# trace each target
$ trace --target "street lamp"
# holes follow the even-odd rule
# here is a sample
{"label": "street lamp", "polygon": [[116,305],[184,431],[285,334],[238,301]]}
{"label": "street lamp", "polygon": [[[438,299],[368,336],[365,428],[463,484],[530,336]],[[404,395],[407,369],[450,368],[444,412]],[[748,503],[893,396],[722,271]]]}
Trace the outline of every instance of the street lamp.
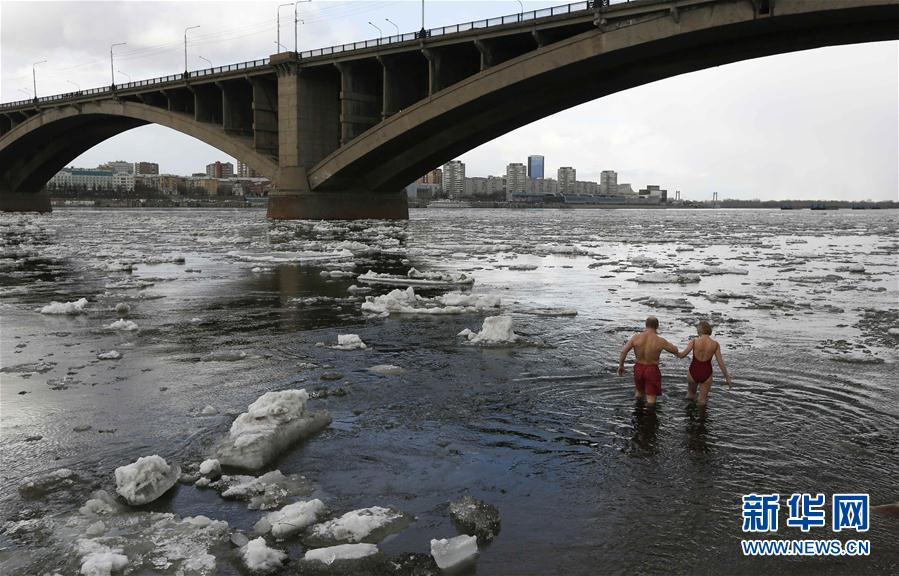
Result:
{"label": "street lamp", "polygon": [[385,18],[385,22],[386,21],[391,24],[396,28],[397,35],[399,36],[400,34],[399,27],[392,21],[388,18]]}
{"label": "street lamp", "polygon": [[40,64],[45,63],[48,61],[46,59],[41,61],[33,63],[33,78],[34,92],[34,96],[35,100],[37,98],[36,81],[36,74],[35,69],[36,65]]}
{"label": "street lamp", "polygon": [[126,76],[128,79],[128,83],[131,83],[132,80],[130,74],[124,72],[120,70],[116,71],[121,74]]}
{"label": "street lamp", "polygon": [[211,69],[213,66],[212,62],[208,59],[202,56],[198,55],[198,58],[204,61],[208,64]]}
{"label": "street lamp", "polygon": [[280,9],[283,7],[292,5],[292,3],[286,3],[278,6],[277,15],[277,38],[276,43],[279,47],[282,46],[280,42]]}
{"label": "street lamp", "polygon": [[184,65],[185,75],[187,75],[188,69],[187,46],[187,32],[192,29],[195,29],[201,27],[200,25],[189,26],[189,27],[185,28],[184,35]]}
{"label": "street lamp", "polygon": [[520,13],[524,13],[524,9],[521,0],[516,0],[518,3],[520,7]]}
{"label": "street lamp", "polygon": [[425,25],[425,0],[421,0],[421,34],[422,38],[424,38],[426,34]]}
{"label": "street lamp", "polygon": [[121,43],[115,43],[110,46],[110,64],[111,68],[112,86],[114,91],[115,83],[114,72],[113,55],[113,51],[114,47],[118,46],[127,45],[126,41]]}
{"label": "street lamp", "polygon": [[31,98],[33,97],[33,93],[29,89],[25,88],[18,88],[17,90],[24,93],[25,94]]}
{"label": "street lamp", "polygon": [[70,80],[66,80],[66,82],[71,84],[75,86],[77,91],[81,92],[80,91],[80,86],[79,84],[75,82]]}
{"label": "street lamp", "polygon": [[298,54],[298,33],[297,31],[299,22],[304,22],[298,18],[298,4],[304,2],[311,2],[311,0],[299,0],[296,2],[294,2],[294,16],[295,48],[294,52]]}
{"label": "street lamp", "polygon": [[379,35],[379,39],[384,36],[383,35],[382,31],[378,26],[374,25],[371,21],[368,21],[368,24],[373,27],[377,30]]}

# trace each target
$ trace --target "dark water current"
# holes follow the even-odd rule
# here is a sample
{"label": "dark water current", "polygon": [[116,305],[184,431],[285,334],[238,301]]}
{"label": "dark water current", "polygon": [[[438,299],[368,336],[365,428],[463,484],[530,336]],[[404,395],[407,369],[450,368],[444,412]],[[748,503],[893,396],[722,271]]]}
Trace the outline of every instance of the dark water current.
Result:
{"label": "dark water current", "polygon": [[[873,550],[868,558],[745,559],[740,550],[742,494],[870,492],[873,505],[899,501],[899,376],[895,373],[899,338],[899,218],[895,211],[578,211],[414,210],[409,222],[269,223],[261,210],[58,210],[50,216],[0,214],[0,408],[2,412],[0,511],[0,570],[4,574],[78,574],[73,536],[61,528],[98,487],[114,492],[113,469],[150,453],[183,463],[203,461],[246,406],[266,391],[302,387],[316,392],[309,405],[332,413],[331,427],[283,455],[271,468],[305,475],[313,493],[337,513],[372,505],[393,506],[416,517],[409,527],[379,545],[384,554],[428,553],[430,539],[455,536],[446,504],[467,492],[500,508],[503,531],[477,558],[477,574],[895,574],[899,569],[899,519],[875,516],[868,534]],[[660,317],[662,335],[683,347],[699,318],[710,318],[735,381],[730,391],[717,379],[706,411],[684,401],[687,361],[663,356],[664,394],[654,413],[634,404],[630,377],[616,377],[617,350],[649,313]],[[463,314],[370,316],[360,310],[366,296],[385,294],[395,287],[375,285],[369,294],[347,291],[365,271],[404,274],[410,268],[474,275],[473,294],[500,296],[501,309]],[[152,507],[184,517],[202,514],[248,532],[263,513],[186,484]],[[465,328],[480,330],[485,315],[511,314],[518,344],[473,346],[456,335]],[[38,498],[23,498],[18,489],[25,477],[72,469],[78,481]],[[52,301],[71,302],[87,298],[82,314],[52,315],[36,311]],[[217,547],[217,573],[234,574],[244,570],[229,546]],[[332,350],[339,334],[358,334],[369,348],[353,351]],[[779,538],[834,538],[829,528],[807,534],[781,527]],[[122,302],[137,330],[110,330]],[[131,564],[128,573],[176,573],[173,567]],[[379,376],[366,369],[386,363],[405,369],[399,376]],[[298,559],[303,551],[298,541],[270,542]],[[98,360],[98,353],[119,351],[119,360]],[[434,298],[446,290],[421,290],[418,294]],[[653,283],[633,281],[649,273]]]}

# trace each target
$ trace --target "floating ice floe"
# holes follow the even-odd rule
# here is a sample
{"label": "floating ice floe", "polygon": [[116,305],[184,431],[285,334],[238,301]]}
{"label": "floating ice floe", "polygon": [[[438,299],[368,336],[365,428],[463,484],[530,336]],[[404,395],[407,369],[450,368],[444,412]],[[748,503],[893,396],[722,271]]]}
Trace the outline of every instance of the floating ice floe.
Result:
{"label": "floating ice floe", "polygon": [[677,271],[678,274],[720,275],[725,275],[729,274],[736,275],[748,275],[749,271],[745,269],[739,268],[711,265],[707,266],[703,265],[689,265],[681,267]]}
{"label": "floating ice floe", "polygon": [[397,376],[405,373],[405,369],[401,367],[393,365],[387,364],[383,364],[381,365],[376,365],[368,368],[367,371],[382,376]]}
{"label": "floating ice floe", "polygon": [[287,558],[287,554],[280,550],[268,547],[263,537],[260,537],[248,542],[241,552],[241,556],[248,569],[253,572],[270,572],[279,569]]}
{"label": "floating ice floe", "polygon": [[537,269],[539,265],[531,264],[515,264],[507,266],[510,271],[532,271]]}
{"label": "floating ice floe", "polygon": [[310,490],[308,483],[300,476],[293,474],[286,476],[277,469],[257,477],[246,475],[223,475],[219,480],[206,484],[211,488],[217,490],[223,498],[248,501],[248,508],[252,510],[270,510],[281,506],[287,499],[295,496],[308,494]]}
{"label": "floating ice floe", "polygon": [[44,306],[38,310],[41,314],[54,315],[76,315],[85,313],[84,307],[89,303],[86,298],[81,298],[77,300],[63,303],[55,301],[51,301],[49,305]]}
{"label": "floating ice floe", "polygon": [[635,298],[634,301],[639,301],[649,306],[659,308],[688,309],[693,309],[694,307],[689,301],[683,298],[653,298],[648,297],[644,298]]}
{"label": "floating ice floe", "polygon": [[278,252],[267,255],[261,255],[242,253],[238,251],[229,251],[226,255],[235,259],[248,262],[271,263],[298,263],[329,262],[352,259],[354,254],[348,250],[339,250],[331,252],[316,252],[312,251],[302,252]]}
{"label": "floating ice floe", "polygon": [[218,413],[218,410],[214,407],[210,405],[206,405],[200,412],[200,415],[205,416],[209,416],[214,415]]}
{"label": "floating ice floe", "polygon": [[156,500],[176,483],[180,474],[180,467],[176,464],[170,466],[163,458],[157,455],[141,457],[134,463],[116,468],[115,473],[117,491],[130,505],[142,505]]}
{"label": "floating ice floe", "polygon": [[434,272],[421,272],[412,267],[405,276],[375,273],[370,270],[365,274],[359,276],[357,280],[364,283],[406,286],[431,287],[440,287],[462,285],[470,285],[474,284],[474,278],[461,273],[457,274]]}
{"label": "floating ice floe", "polygon": [[468,329],[463,330],[459,335],[467,338],[468,342],[478,344],[489,344],[508,343],[515,342],[519,338],[514,332],[512,328],[512,317],[507,315],[500,315],[485,318],[480,332],[475,333]]}
{"label": "floating ice floe", "polygon": [[248,407],[248,411],[238,416],[232,424],[229,434],[218,449],[218,458],[222,464],[253,470],[261,468],[290,445],[330,424],[330,415],[326,412],[306,412],[306,405],[309,396],[304,389],[265,393]]}
{"label": "floating ice floe", "polygon": [[287,505],[279,510],[269,513],[257,522],[254,527],[257,534],[271,533],[275,538],[282,538],[301,531],[314,524],[325,510],[325,505],[318,499],[303,501]]}
{"label": "floating ice floe", "polygon": [[430,543],[431,550],[431,554],[440,569],[445,570],[451,568],[471,559],[478,553],[477,540],[476,536],[461,535],[448,539],[432,539]]}
{"label": "floating ice floe", "polygon": [[578,314],[577,310],[573,308],[555,308],[550,307],[546,308],[534,308],[515,310],[519,313],[538,316],[555,317],[570,317],[577,316]]}
{"label": "floating ice floe", "polygon": [[865,267],[860,264],[850,264],[852,265],[838,266],[836,269],[837,272],[862,273],[865,273]]}
{"label": "floating ice floe", "polygon": [[218,459],[206,459],[199,465],[199,473],[205,477],[219,477],[221,474],[221,465]]}
{"label": "floating ice floe", "polygon": [[324,546],[341,543],[356,543],[360,542],[377,543],[390,534],[400,531],[410,523],[411,519],[403,513],[392,508],[375,506],[348,512],[342,516],[324,523],[312,526],[305,539],[306,544],[317,546]]}
{"label": "floating ice floe", "polygon": [[115,307],[115,312],[121,316],[125,316],[130,313],[130,308],[129,304],[123,302],[119,302]]}
{"label": "floating ice floe", "polygon": [[123,548],[113,548],[91,539],[81,539],[76,544],[76,553],[81,557],[80,573],[84,576],[110,576],[113,572],[121,570],[128,566],[128,558],[123,552]]}
{"label": "floating ice floe", "polygon": [[831,359],[838,362],[853,364],[879,364],[884,363],[883,358],[869,354],[851,352],[831,356]]}
{"label": "floating ice floe", "polygon": [[210,352],[202,358],[202,361],[213,362],[230,362],[245,360],[249,355],[244,351],[228,350],[222,350],[220,351]]}
{"label": "floating ice floe", "polygon": [[351,277],[356,275],[356,273],[351,271],[341,270],[324,270],[320,272],[320,276],[328,278],[334,278]]}
{"label": "floating ice floe", "polygon": [[564,245],[553,243],[542,243],[534,245],[533,249],[534,253],[553,254],[568,255],[581,254],[585,253],[585,251],[576,246],[568,245]]}
{"label": "floating ice floe", "polygon": [[120,319],[110,324],[103,327],[110,330],[123,331],[134,331],[138,330],[138,326],[135,322],[128,320]]}
{"label": "floating ice floe", "polygon": [[122,357],[121,353],[115,350],[113,350],[106,352],[97,354],[97,358],[101,360],[116,360]]}
{"label": "floating ice floe", "polygon": [[887,332],[889,333],[888,334],[895,337],[899,337],[899,328],[890,328]]}
{"label": "floating ice floe", "polygon": [[375,544],[361,543],[344,544],[328,547],[313,549],[306,552],[303,560],[310,561],[315,561],[330,565],[339,560],[357,560],[377,554],[379,550]]}
{"label": "floating ice floe", "polygon": [[654,266],[659,262],[654,258],[642,256],[635,256],[629,259],[629,264],[636,266]]}
{"label": "floating ice floe", "polygon": [[477,295],[459,292],[448,293],[432,298],[427,298],[416,295],[412,286],[404,290],[396,289],[387,294],[375,297],[368,296],[361,307],[363,312],[385,316],[392,314],[458,314],[484,311],[500,307],[500,298],[492,295]]}
{"label": "floating ice floe", "polygon": [[700,282],[700,276],[695,274],[670,274],[662,272],[653,272],[638,276],[630,280],[640,283],[676,283],[681,284],[692,283],[696,283]]}
{"label": "floating ice floe", "polygon": [[33,499],[42,497],[52,492],[64,489],[70,488],[75,484],[76,476],[72,470],[66,468],[62,468],[49,473],[25,478],[18,487],[18,491],[23,498]]}
{"label": "floating ice floe", "polygon": [[345,351],[361,349],[365,349],[368,348],[358,335],[354,334],[342,334],[338,336],[338,344],[330,348],[338,350],[345,350]]}
{"label": "floating ice floe", "polygon": [[373,289],[369,287],[360,287],[355,285],[348,286],[347,291],[351,294],[368,293]]}

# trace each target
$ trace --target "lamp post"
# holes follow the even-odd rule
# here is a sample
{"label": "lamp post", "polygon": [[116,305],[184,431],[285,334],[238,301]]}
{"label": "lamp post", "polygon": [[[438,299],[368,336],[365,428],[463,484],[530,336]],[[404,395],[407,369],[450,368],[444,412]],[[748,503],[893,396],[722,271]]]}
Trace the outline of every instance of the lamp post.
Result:
{"label": "lamp post", "polygon": [[379,35],[379,39],[384,36],[383,35],[382,31],[378,26],[374,25],[371,21],[368,21],[368,24],[377,30]]}
{"label": "lamp post", "polygon": [[281,47],[280,38],[280,9],[283,7],[292,5],[292,3],[286,3],[278,5],[277,16],[277,41],[276,39],[277,46]]}
{"label": "lamp post", "polygon": [[119,46],[126,45],[126,42],[122,42],[120,43],[115,43],[110,46],[110,59],[111,73],[112,85],[113,91],[115,86],[115,82],[114,73],[115,73],[113,61],[113,51],[114,47]]}
{"label": "lamp post", "polygon": [[298,4],[304,2],[311,2],[311,0],[299,0],[296,2],[294,2],[294,24],[295,48],[294,52],[298,54],[298,23],[303,22],[302,20],[298,19]]}
{"label": "lamp post", "polygon": [[31,91],[26,88],[18,88],[17,90],[25,94],[31,98],[33,98],[33,94]]}
{"label": "lamp post", "polygon": [[77,91],[81,92],[80,86],[79,84],[75,82],[70,80],[66,80],[66,82],[71,84],[75,86]]}
{"label": "lamp post", "polygon": [[188,71],[187,43],[187,32],[192,29],[195,29],[201,27],[200,25],[189,26],[189,27],[185,28],[184,35],[184,64],[185,76],[187,75]]}
{"label": "lamp post", "polygon": [[399,27],[392,21],[388,18],[385,18],[385,22],[386,21],[395,27],[397,34],[398,37],[400,34]]}
{"label": "lamp post", "polygon": [[421,35],[423,39],[426,35],[425,24],[425,0],[421,0]]}
{"label": "lamp post", "polygon": [[524,9],[521,0],[516,0],[518,3],[520,7],[520,13],[524,13]]}
{"label": "lamp post", "polygon": [[118,73],[124,75],[128,78],[128,83],[131,83],[132,81],[131,75],[120,70],[117,70]]}
{"label": "lamp post", "polygon": [[47,61],[46,59],[34,63],[32,68],[33,70],[33,76],[34,98],[37,99],[36,78],[36,73],[35,69],[38,64],[46,63]]}
{"label": "lamp post", "polygon": [[213,66],[212,62],[208,59],[202,56],[198,55],[198,58],[204,61],[208,64],[211,69]]}

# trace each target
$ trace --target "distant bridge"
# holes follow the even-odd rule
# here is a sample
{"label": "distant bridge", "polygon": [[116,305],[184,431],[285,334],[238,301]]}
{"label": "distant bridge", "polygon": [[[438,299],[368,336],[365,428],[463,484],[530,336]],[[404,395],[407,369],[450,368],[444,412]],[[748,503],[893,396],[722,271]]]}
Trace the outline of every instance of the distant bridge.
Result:
{"label": "distant bridge", "polygon": [[235,157],[273,181],[275,188],[269,199],[269,217],[326,219],[407,218],[408,209],[402,188],[428,170],[516,128],[565,109],[622,90],[680,74],[747,59],[819,47],[899,39],[899,0],[638,0],[620,3],[586,2],[301,53],[285,52],[263,60],[0,105],[0,210],[49,210],[49,198],[39,193],[51,177],[83,152],[118,133],[153,122],[191,135]]}

